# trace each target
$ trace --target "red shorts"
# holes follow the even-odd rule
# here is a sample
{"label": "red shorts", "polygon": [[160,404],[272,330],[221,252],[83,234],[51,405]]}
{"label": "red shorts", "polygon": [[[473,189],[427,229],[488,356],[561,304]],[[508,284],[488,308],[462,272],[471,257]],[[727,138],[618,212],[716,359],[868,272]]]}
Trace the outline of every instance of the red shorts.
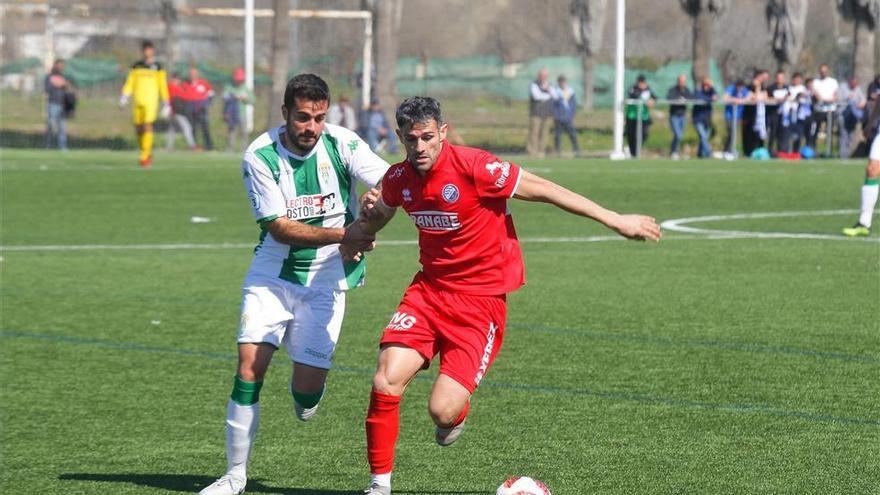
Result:
{"label": "red shorts", "polygon": [[440,353],[440,372],[452,378],[473,393],[496,357],[502,345],[506,315],[506,295],[484,296],[445,291],[428,284],[419,272],[409,287],[391,320],[385,329],[379,345],[400,344],[415,350],[425,359],[425,369],[436,354]]}

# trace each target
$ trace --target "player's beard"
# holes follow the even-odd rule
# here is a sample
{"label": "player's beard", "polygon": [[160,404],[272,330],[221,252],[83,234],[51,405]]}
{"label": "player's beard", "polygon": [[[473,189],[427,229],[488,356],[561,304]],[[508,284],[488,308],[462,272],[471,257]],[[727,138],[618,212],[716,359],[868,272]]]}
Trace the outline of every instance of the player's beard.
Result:
{"label": "player's beard", "polygon": [[291,150],[297,152],[297,154],[304,154],[310,152],[317,143],[320,135],[309,131],[297,134],[288,126],[285,133]]}

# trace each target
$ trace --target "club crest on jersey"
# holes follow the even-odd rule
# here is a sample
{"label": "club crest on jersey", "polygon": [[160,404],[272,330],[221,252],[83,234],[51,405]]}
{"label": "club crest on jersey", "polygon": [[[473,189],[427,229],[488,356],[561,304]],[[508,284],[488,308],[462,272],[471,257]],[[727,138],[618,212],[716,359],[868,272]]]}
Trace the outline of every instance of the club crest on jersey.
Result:
{"label": "club crest on jersey", "polygon": [[318,194],[298,196],[287,201],[287,218],[294,220],[299,220],[324,216],[332,213],[336,213],[337,206],[336,193],[330,193],[325,195]]}
{"label": "club crest on jersey", "polygon": [[412,197],[411,192],[408,188],[404,188],[401,192],[404,201],[412,201]]}
{"label": "club crest on jersey", "polygon": [[[502,188],[506,182],[510,174],[510,163],[506,161],[502,162],[494,162],[486,164],[486,168],[490,175],[496,178],[494,185],[499,188]],[[495,174],[500,169],[500,175]]]}
{"label": "club crest on jersey", "polygon": [[445,185],[442,190],[442,197],[446,202],[453,203],[457,201],[459,197],[459,191],[456,185],[450,183]]}
{"label": "club crest on jersey", "polygon": [[320,175],[323,182],[325,183],[329,182],[330,177],[331,167],[330,163],[326,161],[323,161],[318,164],[318,171]]}
{"label": "club crest on jersey", "polygon": [[417,211],[409,213],[415,224],[420,230],[441,231],[450,231],[459,229],[461,226],[457,213],[438,211]]}

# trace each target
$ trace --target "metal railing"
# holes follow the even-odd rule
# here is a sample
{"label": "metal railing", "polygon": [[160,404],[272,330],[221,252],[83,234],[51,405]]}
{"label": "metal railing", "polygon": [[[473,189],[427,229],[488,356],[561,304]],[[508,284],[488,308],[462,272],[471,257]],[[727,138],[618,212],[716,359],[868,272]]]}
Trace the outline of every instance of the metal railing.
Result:
{"label": "metal railing", "polygon": [[[665,106],[682,105],[689,107],[698,106],[726,107],[730,105],[732,115],[730,129],[730,151],[735,157],[739,155],[738,147],[739,131],[739,117],[740,107],[758,105],[758,102],[750,102],[734,103],[721,100],[711,103],[697,99],[681,100],[655,99],[654,105],[660,104]],[[835,103],[820,107],[814,104],[811,109],[813,115],[819,111],[826,113],[825,151],[823,155],[827,158],[832,155],[832,140],[834,120],[838,113],[838,107]],[[643,145],[642,141],[643,131],[643,118],[646,105],[646,100],[638,99],[624,99],[624,106],[637,105],[636,124],[636,158],[640,155]],[[783,102],[764,102],[765,105],[779,105]]]}

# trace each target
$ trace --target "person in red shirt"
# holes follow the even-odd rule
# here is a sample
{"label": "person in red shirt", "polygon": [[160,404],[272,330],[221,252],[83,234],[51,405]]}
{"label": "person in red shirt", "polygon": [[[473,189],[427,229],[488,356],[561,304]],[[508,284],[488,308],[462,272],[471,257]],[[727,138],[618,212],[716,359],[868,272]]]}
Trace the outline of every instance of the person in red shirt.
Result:
{"label": "person in red shirt", "polygon": [[372,247],[372,238],[391,218],[398,207],[402,207],[418,227],[421,271],[417,273],[383,333],[366,422],[367,449],[372,476],[367,495],[389,495],[395,445],[399,429],[399,405],[407,384],[440,353],[440,370],[430,395],[428,409],[436,426],[435,439],[442,447],[452,444],[460,435],[468,413],[470,398],[496,357],[503,342],[506,313],[506,294],[525,284],[523,259],[507,203],[509,198],[550,203],[566,211],[595,220],[629,239],[659,241],[661,234],[654,218],[641,215],[621,215],[481,149],[452,145],[446,141],[447,130],[438,101],[428,96],[405,99],[396,112],[397,133],[406,150],[406,160],[390,167],[381,184],[381,191],[372,189],[362,197],[362,215],[352,228],[352,241],[339,247],[345,256],[356,259]]}
{"label": "person in red shirt", "polygon": [[194,138],[198,139],[199,128],[202,132],[203,146],[205,150],[213,150],[213,143],[209,126],[209,108],[212,100],[215,93],[209,81],[200,77],[197,67],[190,67],[189,79],[183,82],[182,87],[182,97],[185,99],[188,113],[192,120]]}

